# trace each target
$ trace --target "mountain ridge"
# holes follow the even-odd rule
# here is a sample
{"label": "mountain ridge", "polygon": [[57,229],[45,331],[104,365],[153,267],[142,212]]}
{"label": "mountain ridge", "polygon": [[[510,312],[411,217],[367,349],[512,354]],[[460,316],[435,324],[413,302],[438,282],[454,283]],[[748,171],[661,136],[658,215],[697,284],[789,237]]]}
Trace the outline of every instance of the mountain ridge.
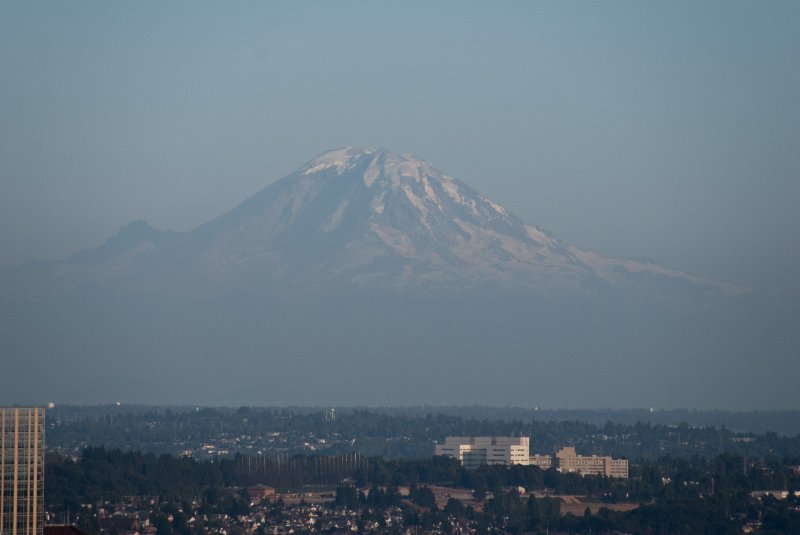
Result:
{"label": "mountain ridge", "polygon": [[601,286],[634,291],[660,285],[683,287],[688,293],[741,294],[750,289],[695,277],[651,262],[610,258],[563,243],[552,234],[522,219],[463,182],[444,173],[428,162],[389,150],[348,146],[322,153],[292,173],[272,183],[228,211],[185,233],[156,230],[141,219],[130,223],[98,247],[76,252],[65,261],[56,261],[50,273],[57,286],[74,288],[86,283],[112,285],[116,280],[135,279],[148,286],[169,285],[168,277],[207,283],[235,284],[238,279],[270,280],[288,291],[328,286],[468,289],[488,284],[549,295],[564,292],[590,292]]}
{"label": "mountain ridge", "polygon": [[[747,295],[651,262],[613,259],[577,248],[506,210],[502,205],[421,160],[380,149],[345,148],[325,153],[205,224],[182,234],[159,230],[135,220],[98,247],[76,253],[64,261],[34,261],[2,278],[0,297],[0,352],[9,364],[0,375],[0,395],[87,403],[110,399],[164,403],[275,404],[544,403],[566,406],[686,405],[699,407],[792,406],[798,366],[796,316],[755,291]],[[710,398],[707,386],[713,383],[728,386]]]}

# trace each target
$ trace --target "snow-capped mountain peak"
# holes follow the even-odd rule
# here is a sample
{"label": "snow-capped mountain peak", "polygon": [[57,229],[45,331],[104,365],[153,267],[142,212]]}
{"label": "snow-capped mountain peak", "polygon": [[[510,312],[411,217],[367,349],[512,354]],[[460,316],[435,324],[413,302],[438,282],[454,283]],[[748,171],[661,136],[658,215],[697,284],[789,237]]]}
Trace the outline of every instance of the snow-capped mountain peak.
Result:
{"label": "snow-capped mountain peak", "polygon": [[296,172],[272,184],[232,210],[187,234],[160,233],[140,223],[133,229],[144,236],[124,251],[126,241],[118,237],[96,250],[103,254],[81,254],[57,268],[58,276],[81,285],[102,272],[104,283],[134,273],[143,278],[193,272],[203,282],[224,281],[228,284],[253,277],[284,288],[325,286],[462,288],[495,285],[549,294],[567,291],[593,291],[599,287],[633,289],[660,286],[702,288],[718,293],[735,293],[738,288],[707,281],[648,262],[607,258],[563,244],[556,237],[510,213],[505,207],[421,159],[383,149],[345,147],[320,154]]}
{"label": "snow-capped mountain peak", "polygon": [[479,285],[496,283],[548,293],[607,285],[626,288],[637,287],[646,275],[694,286],[707,283],[679,272],[646,263],[609,259],[565,245],[549,233],[511,214],[505,207],[417,157],[380,148],[363,148],[350,146],[322,153],[293,174],[273,184],[220,219],[210,239],[215,249],[231,253],[231,244],[236,243],[235,253],[219,266],[266,270],[308,283],[309,278],[359,285]]}
{"label": "snow-capped mountain peak", "polygon": [[326,152],[316,157],[303,167],[300,171],[303,175],[308,175],[325,171],[332,170],[337,174],[341,174],[346,170],[352,167],[358,160],[376,153],[377,151],[373,149],[348,146]]}

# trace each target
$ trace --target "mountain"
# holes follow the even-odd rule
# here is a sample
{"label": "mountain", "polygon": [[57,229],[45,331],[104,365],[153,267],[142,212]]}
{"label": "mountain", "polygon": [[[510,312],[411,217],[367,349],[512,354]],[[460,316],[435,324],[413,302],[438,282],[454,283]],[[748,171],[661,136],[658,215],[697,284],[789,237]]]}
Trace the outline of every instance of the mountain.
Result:
{"label": "mountain", "polygon": [[137,220],[101,245],[60,260],[28,262],[0,278],[0,403],[93,403],[115,401],[168,404],[359,405],[475,404],[558,407],[610,407],[795,408],[795,378],[799,376],[797,311],[781,309],[766,297],[735,286],[702,279],[643,260],[609,258],[571,246],[424,161],[385,150],[347,147],[322,154],[295,172],[269,186],[226,213],[187,233],[164,232]]}
{"label": "mountain", "polygon": [[528,290],[544,295],[612,288],[660,291],[671,296],[677,288],[689,293],[736,294],[742,288],[701,279],[645,261],[610,259],[563,243],[553,235],[513,215],[501,205],[423,161],[383,149],[347,147],[322,154],[292,174],[262,190],[232,210],[186,234],[160,232],[139,221],[130,224],[99,248],[83,251],[64,262],[52,265],[45,285],[37,276],[26,288],[51,288],[55,280],[64,292],[86,284],[137,291],[184,287],[194,291],[219,284],[227,288],[245,283],[253,287],[271,287],[284,293],[334,288],[469,289],[492,287]]}

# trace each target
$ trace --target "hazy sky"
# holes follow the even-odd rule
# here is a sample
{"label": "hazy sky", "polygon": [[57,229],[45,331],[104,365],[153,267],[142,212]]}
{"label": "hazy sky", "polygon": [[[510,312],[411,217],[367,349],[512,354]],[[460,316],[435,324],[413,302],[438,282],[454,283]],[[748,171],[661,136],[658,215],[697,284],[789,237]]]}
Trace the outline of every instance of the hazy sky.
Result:
{"label": "hazy sky", "polygon": [[102,242],[124,224],[140,218],[161,229],[188,230],[220,214],[323,151],[345,145],[380,146],[422,157],[568,242],[608,255],[648,257],[695,274],[771,289],[800,291],[800,38],[800,2],[430,2],[354,3],[48,2],[0,2],[0,270],[35,257],[59,257]]}

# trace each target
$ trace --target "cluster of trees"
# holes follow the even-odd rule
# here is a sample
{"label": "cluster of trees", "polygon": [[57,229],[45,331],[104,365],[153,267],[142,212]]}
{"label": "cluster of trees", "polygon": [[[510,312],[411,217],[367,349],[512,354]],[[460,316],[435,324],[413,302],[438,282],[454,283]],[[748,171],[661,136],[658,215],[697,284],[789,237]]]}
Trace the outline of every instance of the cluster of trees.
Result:
{"label": "cluster of trees", "polygon": [[552,531],[574,533],[620,532],[650,534],[697,533],[740,534],[744,523],[758,521],[761,525],[761,533],[800,533],[800,514],[794,511],[800,503],[795,497],[785,501],[766,497],[761,503],[750,499],[734,504],[726,493],[691,498],[675,497],[646,504],[632,511],[622,512],[602,507],[594,514],[587,508],[582,515],[561,515],[560,499],[552,497],[521,496],[512,491],[499,491],[488,502],[481,513],[451,497],[442,510],[438,510],[429,487],[414,487],[408,499],[416,507],[409,507],[391,486],[384,491],[377,488],[370,490],[368,497],[349,486],[339,486],[336,493],[336,505],[353,510],[361,510],[362,518],[382,519],[373,512],[395,507],[402,509],[405,525],[431,528],[452,525],[472,525],[479,532],[490,532],[494,528],[509,533],[540,533]]}
{"label": "cluster of trees", "polygon": [[649,408],[633,409],[561,409],[482,406],[427,406],[374,408],[375,411],[391,415],[414,416],[423,417],[429,414],[441,414],[461,417],[467,419],[507,421],[523,421],[536,420],[544,422],[554,421],[559,422],[573,421],[584,422],[600,427],[609,421],[631,426],[639,422],[647,422],[653,425],[670,426],[674,427],[682,423],[698,428],[712,427],[733,429],[760,434],[764,434],[771,431],[783,435],[800,435],[800,410],[762,410],[746,411],[679,409],[653,409]]}
{"label": "cluster of trees", "polygon": [[666,455],[682,457],[697,455],[709,457],[725,453],[754,457],[769,455],[787,456],[800,451],[800,435],[784,436],[769,432],[760,435],[736,433],[724,427],[696,427],[685,424],[674,426],[638,422],[630,424],[608,422],[601,425],[572,420],[568,421],[474,419],[452,414],[402,412],[394,413],[352,409],[338,412],[335,420],[326,419],[324,411],[319,409],[260,409],[245,407],[237,409],[175,409],[75,408],[56,408],[48,414],[48,446],[55,451],[74,452],[88,445],[176,454],[220,438],[280,436],[279,440],[262,445],[290,454],[305,452],[310,436],[320,440],[320,446],[329,455],[358,451],[365,456],[381,456],[386,459],[425,457],[431,455],[434,443],[449,435],[530,435],[533,451],[549,454],[564,445],[575,445],[580,453],[595,453],[635,459],[641,457],[655,459]]}
{"label": "cluster of trees", "polygon": [[[525,466],[487,466],[467,471],[456,461],[442,457],[396,460],[369,458],[342,476],[351,483],[337,487],[336,504],[355,510],[361,509],[366,518],[377,517],[376,511],[400,506],[409,525],[429,526],[456,519],[482,526],[495,526],[513,533],[551,529],[579,532],[614,530],[642,533],[674,533],[687,532],[734,533],[747,521],[760,521],[762,525],[779,532],[800,532],[800,501],[792,494],[788,500],[753,500],[748,494],[755,489],[800,489],[800,476],[785,467],[800,464],[800,457],[746,458],[728,453],[714,457],[641,459],[631,468],[631,480],[585,477]],[[118,500],[125,496],[158,495],[160,502],[175,503],[199,502],[205,514],[222,513],[234,516],[248,511],[248,501],[238,488],[251,483],[241,458],[212,461],[88,447],[77,461],[51,454],[46,458],[46,497],[52,509],[79,511],[82,504]],[[585,495],[603,503],[634,502],[644,505],[633,511],[621,512],[603,509],[597,514],[560,517],[557,499],[522,497],[508,489],[520,486],[530,490],[548,490],[555,494]],[[472,489],[477,500],[490,493],[494,494],[480,514],[452,499],[442,511],[437,509],[429,484],[456,486]],[[410,486],[410,494],[404,503],[396,487]],[[314,458],[304,458],[303,466],[315,466]],[[302,484],[315,484],[313,471]],[[372,487],[368,494],[358,490]],[[175,513],[160,511],[161,516]]]}
{"label": "cluster of trees", "polygon": [[215,463],[200,463],[188,458],[176,457],[164,454],[159,456],[130,451],[110,450],[103,448],[86,448],[77,461],[54,454],[48,454],[45,460],[46,499],[50,505],[75,511],[83,504],[106,500],[117,503],[125,496],[158,496],[170,498],[202,496],[207,490],[212,498],[215,490],[231,485],[233,481],[223,464]]}
{"label": "cluster of trees", "polygon": [[488,502],[485,512],[480,513],[455,498],[450,498],[442,511],[437,508],[434,494],[428,486],[411,486],[407,499],[403,499],[392,486],[384,490],[375,486],[367,493],[359,492],[355,487],[344,485],[337,487],[335,505],[352,510],[361,510],[362,517],[375,510],[383,510],[393,507],[402,508],[404,525],[428,528],[436,526],[445,526],[453,522],[469,522],[482,527],[481,532],[487,532],[490,526],[502,527],[513,530],[520,527],[520,531],[535,531],[539,529],[553,529],[559,527],[560,517],[560,500],[556,498],[526,498],[524,501],[515,494],[503,492]]}
{"label": "cluster of trees", "polygon": [[[351,480],[359,489],[371,486],[390,487],[441,484],[473,489],[479,498],[489,491],[521,486],[530,490],[548,490],[554,493],[599,496],[609,502],[634,500],[644,502],[656,499],[691,498],[736,490],[739,494],[761,489],[800,489],[800,477],[784,467],[800,464],[800,456],[786,457],[746,458],[731,454],[723,454],[709,459],[701,457],[683,458],[663,457],[656,460],[641,459],[631,466],[631,479],[625,480],[596,477],[582,477],[573,473],[561,473],[553,469],[544,471],[534,466],[484,466],[476,470],[466,470],[455,460],[443,457],[431,457],[416,459],[385,460],[379,457],[369,458],[342,467],[338,480]],[[96,501],[100,499],[119,500],[122,496],[157,495],[173,498],[202,496],[214,489],[245,486],[260,483],[281,487],[281,474],[263,473],[264,478],[256,481],[243,458],[198,461],[191,458],[107,449],[102,448],[86,448],[77,461],[54,454],[47,455],[45,466],[48,498],[51,503]],[[328,482],[319,480],[320,458],[296,456],[284,470],[295,466],[291,481],[293,487]]]}
{"label": "cluster of trees", "polygon": [[644,505],[634,510],[625,512],[602,508],[594,514],[587,508],[582,516],[569,515],[563,516],[541,515],[541,501],[534,498],[523,499],[510,493],[495,498],[488,503],[482,522],[486,525],[498,527],[510,533],[540,532],[545,529],[571,533],[596,533],[611,532],[648,534],[705,533],[739,535],[747,522],[760,523],[759,534],[781,534],[800,533],[800,514],[796,512],[799,503],[796,499],[778,500],[767,498],[762,502],[750,501],[744,508],[735,508],[729,503],[726,495],[703,497],[699,499],[673,499]]}

